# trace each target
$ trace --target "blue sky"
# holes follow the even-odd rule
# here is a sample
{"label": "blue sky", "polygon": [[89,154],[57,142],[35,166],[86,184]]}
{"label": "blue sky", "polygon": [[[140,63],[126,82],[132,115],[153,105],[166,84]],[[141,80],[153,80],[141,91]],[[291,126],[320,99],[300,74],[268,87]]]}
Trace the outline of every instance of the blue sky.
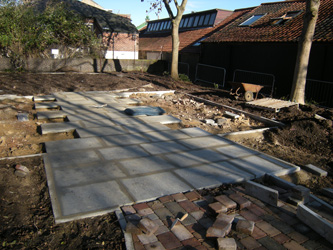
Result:
{"label": "blue sky", "polygon": [[[151,0],[146,0],[142,3],[141,0],[93,0],[97,3],[106,9],[112,9],[114,13],[119,14],[131,14],[132,23],[137,26],[144,22],[146,15],[147,15],[146,10],[149,10]],[[257,6],[262,3],[271,2],[276,2],[278,1],[262,0],[189,0],[186,7],[185,14],[188,13],[202,11],[216,8],[230,10],[249,7]],[[150,20],[154,20],[159,19],[154,12],[150,12],[152,13],[148,13]],[[160,18],[164,18],[168,17],[165,8],[159,16]]]}

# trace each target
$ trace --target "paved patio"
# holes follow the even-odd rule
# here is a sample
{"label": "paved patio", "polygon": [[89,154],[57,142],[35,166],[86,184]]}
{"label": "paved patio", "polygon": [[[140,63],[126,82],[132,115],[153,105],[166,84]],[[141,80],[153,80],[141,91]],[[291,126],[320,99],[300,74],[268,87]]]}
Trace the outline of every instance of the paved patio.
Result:
{"label": "paved patio", "polygon": [[[61,106],[61,111],[42,111],[37,113],[38,119],[59,118],[66,117],[69,122],[59,123],[47,123],[41,125],[43,134],[75,130],[80,138],[68,140],[46,142],[46,153],[44,159],[54,216],[57,223],[104,214],[117,209],[122,206],[152,200],[167,195],[198,189],[214,187],[222,184],[235,183],[260,177],[268,173],[274,174],[278,176],[298,171],[298,167],[241,146],[220,136],[211,134],[198,128],[188,128],[176,130],[169,129],[165,124],[181,122],[170,115],[154,116],[143,116],[133,117],[126,115],[123,111],[132,105],[140,104],[140,101],[129,98],[122,98],[130,93],[90,92],[70,93],[54,93],[55,102],[46,104],[52,107]],[[41,104],[36,103],[36,109],[46,107]],[[53,99],[47,95],[46,99]]]}

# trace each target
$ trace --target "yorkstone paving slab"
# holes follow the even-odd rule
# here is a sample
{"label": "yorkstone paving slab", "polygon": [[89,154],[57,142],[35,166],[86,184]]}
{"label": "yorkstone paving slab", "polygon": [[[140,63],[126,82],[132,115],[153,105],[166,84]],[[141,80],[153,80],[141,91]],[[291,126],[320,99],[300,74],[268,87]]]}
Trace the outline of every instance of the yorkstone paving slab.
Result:
{"label": "yorkstone paving slab", "polygon": [[83,124],[83,127],[88,128],[93,128],[104,127],[115,126],[115,122],[112,121],[108,119],[100,119],[102,120],[85,121],[80,121],[80,124]]}
{"label": "yorkstone paving slab", "polygon": [[121,191],[119,184],[115,181],[110,181],[106,182],[96,183],[91,184],[72,187],[57,188],[57,194],[59,201],[60,208],[62,217],[76,215],[81,213],[96,212],[100,210],[111,210],[116,208],[121,204],[128,204],[133,202],[133,200]]}
{"label": "yorkstone paving slab", "polygon": [[127,159],[141,157],[149,156],[149,154],[140,147],[135,145],[134,146],[118,147],[105,148],[101,149],[98,150],[106,160],[112,160]]}
{"label": "yorkstone paving slab", "polygon": [[41,126],[42,134],[59,133],[65,132],[69,132],[82,127],[80,123],[78,122],[65,122],[63,123],[49,123],[41,124]]}
{"label": "yorkstone paving slab", "polygon": [[169,154],[165,156],[167,159],[180,167],[186,167],[201,164],[205,162],[214,162],[226,160],[230,158],[222,154],[221,154],[209,149],[201,149],[197,150],[193,150],[186,152],[179,153],[173,154]]}
{"label": "yorkstone paving slab", "polygon": [[176,168],[175,167],[175,166],[167,162],[163,159],[159,157],[153,156],[151,157],[147,157],[129,160],[125,160],[120,162],[119,164],[123,166],[127,171],[130,175],[144,174],[157,172],[160,171],[165,171]]}
{"label": "yorkstone paving slab", "polygon": [[143,201],[152,200],[165,195],[179,192],[179,191],[183,192],[188,191],[194,189],[185,183],[175,175],[169,172],[154,174],[145,176],[126,179],[120,180],[135,200],[135,202],[139,202]]}
{"label": "yorkstone paving slab", "polygon": [[95,183],[107,181],[112,180],[119,178],[126,177],[126,174],[113,162],[105,162],[99,161],[99,162],[88,164],[84,164],[73,166],[60,167],[54,169],[54,179],[59,187],[74,186],[78,185]]}
{"label": "yorkstone paving slab", "polygon": [[54,101],[56,100],[55,96],[51,95],[44,95],[42,96],[34,96],[33,99],[36,103],[37,100],[37,102],[46,101]]}
{"label": "yorkstone paving slab", "polygon": [[69,152],[61,152],[49,154],[49,153],[45,156],[43,157],[45,164],[51,168],[63,167],[68,166],[74,166],[79,164],[96,162],[100,160],[99,156],[92,150],[88,150],[86,151],[80,151],[75,153]]}
{"label": "yorkstone paving slab", "polygon": [[251,150],[241,146],[235,145],[228,145],[228,146],[217,148],[217,152],[218,151],[228,156],[233,158],[237,158],[251,155],[256,154],[258,154],[258,152]]}
{"label": "yorkstone paving slab", "polygon": [[168,141],[166,142],[158,142],[146,144],[142,144],[141,146],[150,153],[154,155],[159,154],[169,153],[174,152],[188,150],[186,147],[174,141]]}
{"label": "yorkstone paving slab", "polygon": [[102,139],[108,147],[109,146],[118,146],[131,145],[138,144],[147,143],[150,141],[142,135],[143,134],[124,134],[108,136],[104,136]]}
{"label": "yorkstone paving slab", "polygon": [[102,142],[97,138],[93,137],[91,138],[87,138],[71,139],[67,140],[51,141],[45,143],[46,149],[47,152],[50,153],[64,151],[69,151],[86,149],[99,148],[103,146]]}
{"label": "yorkstone paving slab", "polygon": [[35,103],[35,109],[52,109],[59,108],[59,104],[54,102],[50,102],[48,103]]}
{"label": "yorkstone paving slab", "polygon": [[131,133],[144,133],[152,131],[159,131],[170,130],[170,128],[159,123],[149,123],[151,124],[146,123],[134,122],[136,123],[126,125],[122,125]]}
{"label": "yorkstone paving slab", "polygon": [[39,120],[52,119],[63,118],[67,116],[67,114],[65,112],[61,111],[39,111],[41,112],[37,112],[37,119]]}
{"label": "yorkstone paving slab", "polygon": [[91,120],[108,119],[110,118],[107,114],[103,113],[92,113],[90,112],[86,114],[69,114],[67,115],[67,119],[72,122],[76,121],[85,120],[91,121]]}
{"label": "yorkstone paving slab", "polygon": [[199,128],[193,127],[195,128],[187,128],[181,129],[179,130],[186,134],[190,136],[191,137],[198,137],[207,136],[211,136],[212,134],[206,131]]}
{"label": "yorkstone paving slab", "polygon": [[128,132],[121,127],[119,126],[107,126],[105,127],[87,128],[80,128],[76,130],[80,138],[93,137],[101,137],[111,135],[115,135],[124,134]]}

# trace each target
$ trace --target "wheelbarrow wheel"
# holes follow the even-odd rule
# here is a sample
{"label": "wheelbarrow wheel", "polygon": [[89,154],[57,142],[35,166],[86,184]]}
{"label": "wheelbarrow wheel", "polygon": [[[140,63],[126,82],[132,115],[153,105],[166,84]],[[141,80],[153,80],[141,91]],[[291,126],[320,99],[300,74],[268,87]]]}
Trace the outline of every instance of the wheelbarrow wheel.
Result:
{"label": "wheelbarrow wheel", "polygon": [[254,99],[253,96],[253,92],[249,91],[246,91],[244,95],[246,101],[248,101],[248,102],[253,100]]}

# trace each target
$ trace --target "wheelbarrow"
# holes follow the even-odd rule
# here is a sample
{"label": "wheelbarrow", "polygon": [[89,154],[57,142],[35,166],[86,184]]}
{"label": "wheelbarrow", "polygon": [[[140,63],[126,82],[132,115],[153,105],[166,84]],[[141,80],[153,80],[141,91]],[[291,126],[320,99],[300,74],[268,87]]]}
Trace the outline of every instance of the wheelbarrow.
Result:
{"label": "wheelbarrow", "polygon": [[[229,83],[232,87],[231,91],[230,89],[230,94],[235,96],[236,99],[238,99],[242,92],[243,94],[244,92],[244,97],[246,101],[253,101],[251,100],[257,99],[259,91],[265,86],[253,84],[240,82],[229,82]],[[254,92],[255,94],[255,99],[254,97]]]}

